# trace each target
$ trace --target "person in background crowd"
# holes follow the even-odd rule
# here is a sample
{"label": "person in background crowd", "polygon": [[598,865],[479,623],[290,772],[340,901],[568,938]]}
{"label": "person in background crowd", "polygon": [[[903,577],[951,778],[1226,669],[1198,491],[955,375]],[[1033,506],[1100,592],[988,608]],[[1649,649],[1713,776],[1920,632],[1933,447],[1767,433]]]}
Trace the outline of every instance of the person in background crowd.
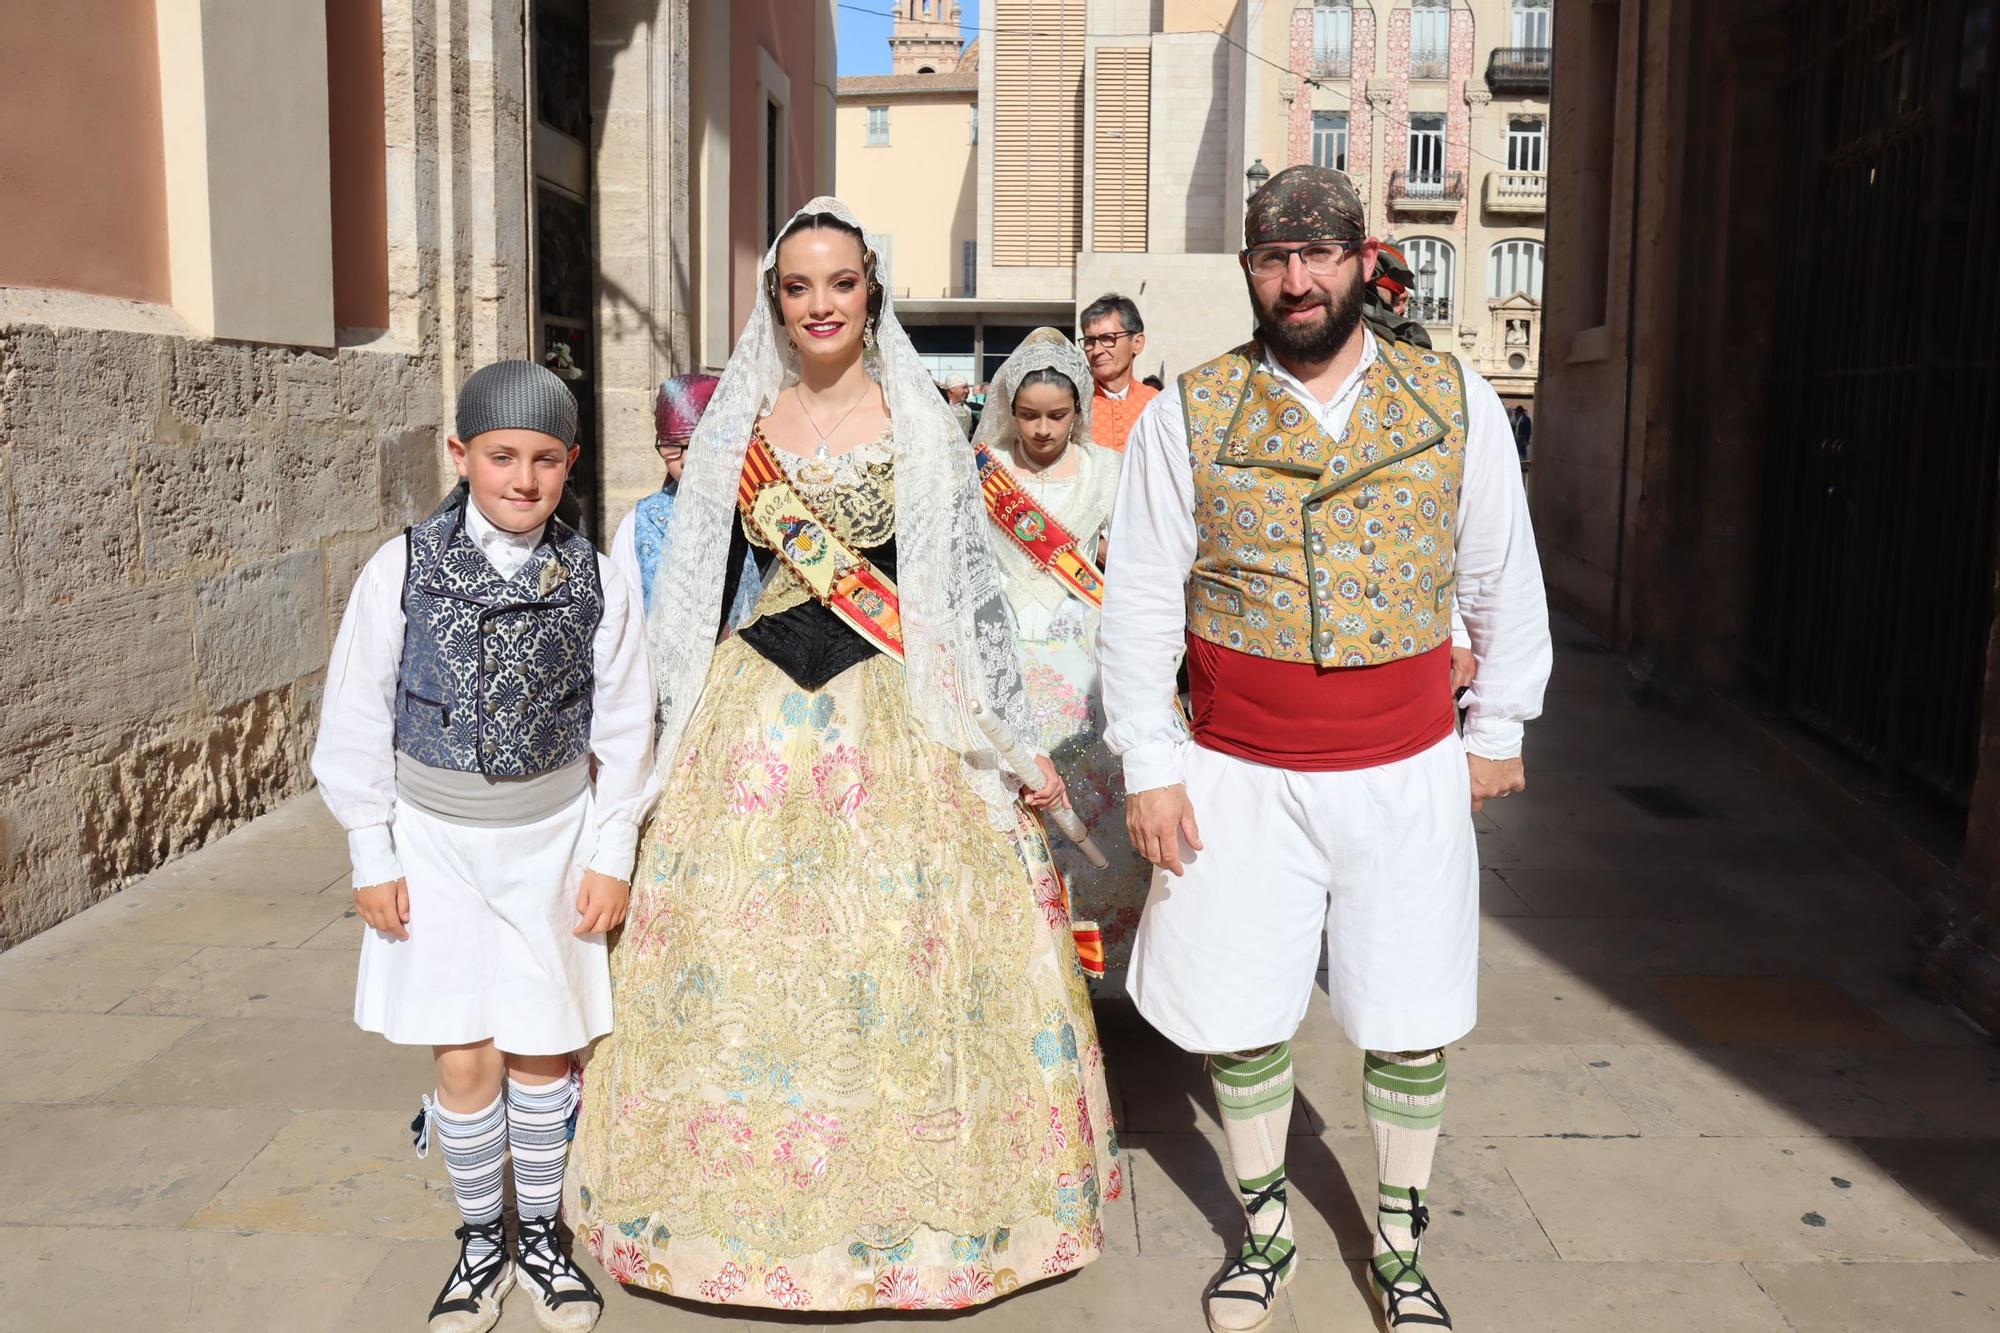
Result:
{"label": "person in background crowd", "polygon": [[1103,744],[1103,709],[1098,685],[1097,631],[1104,590],[1103,535],[1109,524],[1121,457],[1092,442],[1092,376],[1080,352],[1059,330],[1045,327],[1030,334],[995,375],[996,397],[976,440],[995,554],[1018,629],[1037,744],[1048,752],[1063,777],[1071,804],[1111,863],[1101,870],[1065,840],[1051,843],[1078,923],[1095,922],[1101,935],[1104,969],[1121,977],[1150,879],[1150,866],[1131,850],[1122,810],[1124,793],[1119,765]]}
{"label": "person in background crowd", "polygon": [[1525,466],[1529,457],[1533,427],[1531,416],[1523,406],[1516,404],[1509,413],[1519,460]]}
{"label": "person in background crowd", "polygon": [[1377,337],[1390,342],[1400,342],[1426,349],[1431,347],[1430,335],[1423,323],[1408,316],[1411,292],[1416,280],[1401,249],[1392,242],[1379,243],[1377,269],[1364,294],[1363,320]]}
{"label": "person in background crowd", "polygon": [[1122,451],[1131,426],[1160,390],[1134,381],[1133,365],[1145,345],[1144,326],[1136,304],[1128,298],[1111,292],[1087,305],[1078,319],[1082,334],[1079,343],[1090,366],[1095,385],[1092,409],[1095,442],[1114,451]]}

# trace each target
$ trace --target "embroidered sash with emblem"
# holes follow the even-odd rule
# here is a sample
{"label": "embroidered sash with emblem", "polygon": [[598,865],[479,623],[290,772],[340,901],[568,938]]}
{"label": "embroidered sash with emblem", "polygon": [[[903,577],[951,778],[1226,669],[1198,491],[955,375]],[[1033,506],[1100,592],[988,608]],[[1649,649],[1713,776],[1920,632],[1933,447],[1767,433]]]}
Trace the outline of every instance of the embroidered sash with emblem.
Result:
{"label": "embroidered sash with emblem", "polygon": [[1026,491],[1012,473],[982,445],[975,448],[984,501],[994,524],[1042,570],[1095,607],[1103,604],[1103,574],[1077,547],[1076,539]]}
{"label": "embroidered sash with emblem", "polygon": [[876,570],[866,557],[851,549],[815,513],[788,480],[767,442],[758,434],[752,434],[739,483],[739,505],[747,521],[807,587],[813,597],[888,656],[901,663],[904,657],[898,593],[894,584]]}

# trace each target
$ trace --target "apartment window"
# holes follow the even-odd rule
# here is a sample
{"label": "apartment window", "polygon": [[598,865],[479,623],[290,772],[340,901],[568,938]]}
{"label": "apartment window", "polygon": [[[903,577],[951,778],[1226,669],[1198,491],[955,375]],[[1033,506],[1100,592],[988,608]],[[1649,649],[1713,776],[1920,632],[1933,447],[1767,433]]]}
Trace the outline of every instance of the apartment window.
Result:
{"label": "apartment window", "polygon": [[1511,31],[1511,45],[1517,48],[1548,49],[1551,44],[1551,0],[1512,0]]}
{"label": "apartment window", "polygon": [[1450,323],[1452,318],[1452,294],[1454,290],[1454,250],[1448,242],[1431,238],[1416,238],[1400,242],[1417,283],[1411,294],[1410,315],[1426,323],[1441,324]]}
{"label": "apartment window", "polygon": [[889,108],[885,106],[869,106],[867,110],[867,132],[866,143],[871,146],[884,145],[889,144]]}
{"label": "apartment window", "polygon": [[1540,117],[1524,117],[1510,120],[1508,127],[1507,150],[1507,163],[1509,171],[1538,173],[1545,170],[1546,122]]}
{"label": "apartment window", "polygon": [[1312,119],[1313,139],[1313,162],[1317,166],[1346,171],[1349,140],[1349,119],[1346,113],[1315,112]]}
{"label": "apartment window", "polygon": [[1425,186],[1442,187],[1444,180],[1444,148],[1445,116],[1441,113],[1415,113],[1410,116],[1408,144],[1408,182],[1412,187]]}
{"label": "apartment window", "polygon": [[1313,74],[1330,77],[1347,77],[1351,71],[1352,33],[1352,10],[1350,0],[1317,0],[1314,11],[1313,50]]}
{"label": "apartment window", "polygon": [[1411,59],[1410,78],[1415,79],[1443,79],[1449,75],[1450,13],[1448,0],[1414,0],[1411,18]]}
{"label": "apartment window", "polygon": [[977,283],[977,240],[966,239],[962,244],[962,294],[969,297],[976,295]]}
{"label": "apartment window", "polygon": [[1494,246],[1490,253],[1488,299],[1499,300],[1521,292],[1537,301],[1541,300],[1544,246],[1541,242],[1530,239],[1516,239],[1502,242]]}

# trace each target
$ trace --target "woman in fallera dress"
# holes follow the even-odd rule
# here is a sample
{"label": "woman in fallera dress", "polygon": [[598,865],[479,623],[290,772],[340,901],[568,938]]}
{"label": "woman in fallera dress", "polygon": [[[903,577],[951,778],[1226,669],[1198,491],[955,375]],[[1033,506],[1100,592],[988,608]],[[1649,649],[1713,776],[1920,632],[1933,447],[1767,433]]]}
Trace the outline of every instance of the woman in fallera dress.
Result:
{"label": "woman in fallera dress", "polygon": [[1093,379],[1081,351],[1057,329],[1042,327],[1029,335],[996,373],[976,440],[1006,597],[1018,624],[1037,743],[1051,756],[1066,785],[1067,796],[1111,864],[1098,869],[1065,839],[1053,844],[1075,917],[1098,924],[1107,972],[1122,974],[1150,884],[1152,867],[1133,851],[1124,824],[1122,765],[1103,743],[1103,714],[1098,682],[1097,638],[1105,572],[1103,543],[1117,490],[1121,455],[1095,444],[1090,433]]}
{"label": "woman in fallera dress", "polygon": [[[649,615],[666,787],[642,843],[629,921],[612,955],[615,1027],[587,1065],[572,1171],[576,1230],[616,1280],[694,1300],[795,1309],[942,1308],[973,1305],[1091,1262],[1103,1248],[1100,1206],[1122,1186],[1095,1028],[1047,848],[985,727],[1035,743],[1012,624],[986,534],[971,451],[895,318],[878,252],[842,204],[819,198],[794,217],[764,261],[760,298],[695,439],[670,532],[675,564]],[[742,524],[766,574],[756,612],[734,637],[714,643],[732,524]],[[1060,799],[1061,783],[1042,757],[1034,802]]]}

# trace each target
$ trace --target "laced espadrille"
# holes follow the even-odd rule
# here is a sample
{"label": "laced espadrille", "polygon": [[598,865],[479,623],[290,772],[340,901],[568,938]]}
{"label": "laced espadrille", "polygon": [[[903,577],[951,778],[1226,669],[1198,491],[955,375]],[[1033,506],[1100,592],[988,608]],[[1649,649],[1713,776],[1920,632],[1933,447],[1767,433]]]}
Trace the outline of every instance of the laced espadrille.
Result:
{"label": "laced espadrille", "polygon": [[1266,1221],[1258,1215],[1272,1204],[1279,1209],[1277,1224],[1269,1235],[1250,1230],[1240,1253],[1232,1259],[1204,1295],[1204,1310],[1211,1333],[1258,1333],[1272,1322],[1277,1293],[1287,1285],[1294,1274],[1296,1254],[1292,1241],[1278,1232],[1288,1231],[1288,1201],[1283,1178],[1247,1198],[1246,1207],[1253,1228]]}
{"label": "laced espadrille", "polygon": [[[1391,1330],[1453,1329],[1449,1313],[1420,1267],[1420,1238],[1429,1221],[1428,1210],[1421,1201],[1421,1191],[1411,1187],[1407,1192],[1409,1208],[1381,1206],[1377,1212],[1408,1215],[1411,1246],[1407,1252],[1394,1249],[1378,1218],[1378,1238],[1387,1249],[1375,1255],[1370,1264],[1371,1282],[1383,1302],[1386,1326]],[[1391,1193],[1391,1187],[1384,1187],[1383,1194]]]}
{"label": "laced espadrille", "polygon": [[501,1318],[502,1300],[515,1284],[515,1271],[507,1251],[504,1221],[496,1220],[490,1223],[461,1225],[454,1234],[461,1244],[461,1253],[431,1309],[428,1326],[430,1333],[488,1333]]}
{"label": "laced espadrille", "polygon": [[520,1247],[519,1269],[538,1325],[549,1333],[588,1333],[598,1321],[604,1304],[602,1295],[564,1247],[555,1216],[520,1220]]}

